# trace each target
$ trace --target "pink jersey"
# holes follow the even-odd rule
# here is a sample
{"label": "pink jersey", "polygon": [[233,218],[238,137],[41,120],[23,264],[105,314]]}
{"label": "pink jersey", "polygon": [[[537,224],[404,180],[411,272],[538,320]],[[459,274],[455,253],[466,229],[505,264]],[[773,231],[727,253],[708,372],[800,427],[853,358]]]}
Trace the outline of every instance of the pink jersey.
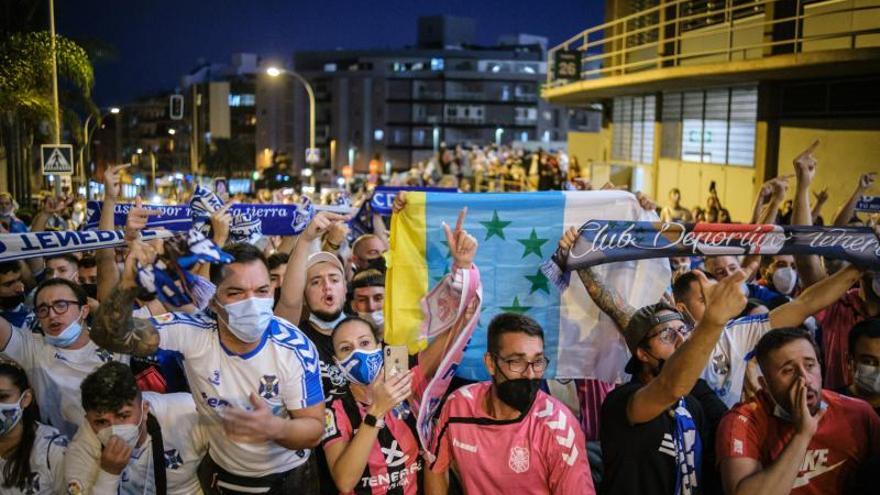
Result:
{"label": "pink jersey", "polygon": [[576,419],[564,404],[540,391],[528,414],[520,421],[499,421],[488,416],[484,410],[485,397],[491,386],[491,382],[481,382],[462,387],[449,396],[436,426],[432,449],[438,459],[431,466],[432,472],[441,473],[447,471],[451,465],[458,474],[467,494],[507,493],[521,495],[556,494],[595,494],[585,450],[585,439]]}

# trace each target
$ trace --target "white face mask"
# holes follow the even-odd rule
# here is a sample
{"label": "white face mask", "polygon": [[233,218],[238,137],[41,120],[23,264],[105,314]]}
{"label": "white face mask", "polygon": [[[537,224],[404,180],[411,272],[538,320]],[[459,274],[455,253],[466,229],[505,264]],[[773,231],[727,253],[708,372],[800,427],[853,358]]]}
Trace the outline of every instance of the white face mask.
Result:
{"label": "white face mask", "polygon": [[795,288],[797,283],[797,273],[795,269],[788,267],[780,268],[775,270],[771,278],[773,286],[778,292],[784,295],[791,295]]}
{"label": "white face mask", "polygon": [[108,444],[112,436],[117,436],[132,449],[136,449],[140,434],[140,429],[145,413],[141,410],[141,416],[138,424],[121,424],[103,428],[97,432],[97,437],[104,447]]}
{"label": "white face mask", "polygon": [[854,380],[860,390],[875,394],[880,394],[880,366],[872,366],[864,364],[857,364],[854,373]]}
{"label": "white face mask", "polygon": [[332,332],[339,323],[346,318],[345,312],[340,312],[339,316],[335,320],[331,321],[326,321],[322,319],[313,313],[309,317],[309,321],[316,327],[320,330],[322,330],[325,332]]}
{"label": "white face mask", "polygon": [[359,316],[364,319],[373,323],[376,327],[382,329],[384,322],[384,310],[378,310],[373,312],[363,312],[359,313]]}
{"label": "white face mask", "polygon": [[274,302],[273,298],[253,297],[223,306],[228,316],[227,326],[236,338],[247,343],[253,343],[259,341],[267,329],[272,319]]}

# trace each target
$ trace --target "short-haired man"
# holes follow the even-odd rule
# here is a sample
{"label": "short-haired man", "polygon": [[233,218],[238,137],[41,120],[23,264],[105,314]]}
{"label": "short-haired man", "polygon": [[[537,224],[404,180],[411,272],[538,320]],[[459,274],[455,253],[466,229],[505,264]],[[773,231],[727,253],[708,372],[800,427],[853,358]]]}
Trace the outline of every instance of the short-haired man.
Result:
{"label": "short-haired man", "polygon": [[848,396],[860,398],[869,403],[880,416],[880,319],[870,318],[855,325],[850,332],[848,337],[849,367],[851,374],[851,384],[838,389],[837,392]]}
{"label": "short-haired man", "polygon": [[78,273],[79,267],[79,259],[72,254],[66,253],[51,256],[46,258],[45,265],[45,271],[44,273],[46,278],[62,278],[76,283],[80,282]]}
{"label": "short-haired man", "polygon": [[9,261],[0,263],[0,316],[13,326],[21,328],[29,328],[33,320],[33,313],[25,304],[26,290],[23,278],[21,261]]}
{"label": "short-haired man", "polygon": [[210,276],[217,289],[207,311],[198,314],[170,313],[149,319],[132,318],[131,309],[136,296],[134,260],[138,259],[142,264],[154,262],[146,255],[145,244],[135,241],[132,245],[120,289],[102,303],[95,320],[94,338],[117,350],[144,356],[154,354],[158,348],[179,352],[183,357],[185,373],[200,414],[206,421],[206,432],[210,448],[198,473],[205,493],[288,493],[296,487],[300,493],[311,493],[317,482],[307,464],[311,449],[318,444],[323,432],[324,410],[316,350],[310,341],[291,323],[272,314],[273,296],[265,258],[259,249],[244,242],[225,247],[234,260],[226,265],[211,265]]}
{"label": "short-haired man", "polygon": [[352,245],[352,262],[357,270],[362,270],[372,266],[372,264],[382,257],[388,248],[384,241],[378,236],[374,234],[363,234],[354,241]]}
{"label": "short-haired man", "polygon": [[777,329],[762,337],[755,350],[762,373],[762,389],[754,399],[736,406],[724,417],[718,431],[716,447],[726,494],[817,494],[848,493],[861,463],[880,453],[880,420],[867,403],[822,389],[821,369],[814,341],[805,330],[794,328]]}
{"label": "short-haired man", "polygon": [[92,339],[86,320],[90,312],[86,294],[80,286],[66,279],[55,278],[44,280],[35,290],[35,315],[39,324],[39,331],[19,328],[0,318],[0,353],[16,361],[25,369],[37,398],[43,422],[50,424],[72,438],[84,418],[80,402],[80,384],[87,375],[108,361],[130,362],[128,356],[112,353],[96,344]]}
{"label": "short-haired man", "polygon": [[503,313],[493,318],[488,327],[487,351],[484,357],[484,363],[493,380],[467,385],[450,394],[441,412],[431,450],[436,458],[425,475],[426,494],[446,494],[448,489],[448,469],[453,468],[462,484],[466,493],[512,493],[528,495],[552,493],[595,494],[585,451],[585,439],[574,416],[564,404],[539,389],[542,376],[549,362],[544,353],[544,332],[536,322],[527,316]]}
{"label": "short-haired man", "polygon": [[376,269],[368,269],[356,273],[351,282],[351,308],[361,317],[373,323],[379,331],[379,337],[381,341],[384,331],[385,274]]}
{"label": "short-haired man", "polygon": [[125,494],[160,493],[188,495],[201,493],[196,472],[201,461],[207,450],[207,440],[199,423],[199,416],[191,395],[186,393],[160,394],[140,391],[129,367],[120,363],[106,363],[84,379],[81,385],[82,401],[87,426],[81,427],[70,445],[65,460],[65,479],[69,494],[88,493],[114,493]]}
{"label": "short-haired man", "polygon": [[276,293],[276,300],[281,288],[289,259],[288,253],[276,252],[267,257],[267,264],[270,275],[270,281]]}
{"label": "short-haired man", "polygon": [[83,256],[83,258],[79,260],[78,277],[80,284],[84,289],[89,297],[97,300],[97,283],[98,277],[96,260],[94,256]]}

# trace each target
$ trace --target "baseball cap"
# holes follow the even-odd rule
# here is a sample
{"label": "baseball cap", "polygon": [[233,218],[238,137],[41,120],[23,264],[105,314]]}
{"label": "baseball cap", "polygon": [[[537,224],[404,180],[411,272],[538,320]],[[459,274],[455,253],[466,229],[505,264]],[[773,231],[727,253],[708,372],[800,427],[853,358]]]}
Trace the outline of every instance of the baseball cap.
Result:
{"label": "baseball cap", "polygon": [[[635,350],[644,339],[656,325],[669,321],[676,320],[686,321],[684,317],[676,308],[665,302],[659,302],[654,304],[642,307],[633,314],[625,330],[624,334],[627,346],[632,355],[625,368],[626,372],[632,375],[637,373],[639,369],[639,362],[635,355]],[[662,311],[668,311],[672,313],[661,315],[657,314]]]}
{"label": "baseball cap", "polygon": [[344,267],[338,257],[332,253],[324,251],[321,251],[311,254],[308,258],[306,266],[306,272],[314,266],[320,263],[329,263],[336,267],[341,273],[345,273]]}

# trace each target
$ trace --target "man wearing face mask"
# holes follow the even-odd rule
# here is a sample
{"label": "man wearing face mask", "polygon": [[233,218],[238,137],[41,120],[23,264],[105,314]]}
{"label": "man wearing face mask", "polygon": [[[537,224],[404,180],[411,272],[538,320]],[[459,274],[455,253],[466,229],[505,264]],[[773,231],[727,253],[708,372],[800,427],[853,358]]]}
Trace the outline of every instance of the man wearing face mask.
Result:
{"label": "man wearing face mask", "polygon": [[13,326],[21,328],[29,328],[34,322],[33,312],[25,305],[26,289],[23,280],[22,266],[20,261],[0,262],[0,316]]}
{"label": "man wearing face mask", "polygon": [[385,281],[384,273],[374,269],[368,269],[356,273],[351,282],[352,293],[351,298],[351,307],[358,315],[374,324],[378,330],[380,341],[384,336],[384,315]]}
{"label": "man wearing face mask", "polygon": [[210,266],[210,277],[217,290],[206,311],[195,314],[172,312],[149,319],[132,319],[131,306],[138,293],[134,279],[134,259],[140,257],[144,244],[136,241],[131,244],[131,251],[119,289],[103,302],[95,318],[94,339],[120,351],[147,357],[160,348],[182,354],[186,377],[205,427],[210,449],[199,468],[199,478],[204,493],[288,493],[295,489],[300,493],[314,493],[317,483],[308,463],[312,448],[318,444],[323,431],[324,408],[316,350],[310,341],[291,323],[272,314],[273,296],[265,257],[259,249],[247,243],[230,244],[223,249],[234,258],[230,264]]}
{"label": "man wearing face mask", "polygon": [[466,493],[514,493],[528,495],[554,493],[595,494],[584,447],[585,439],[574,416],[563,403],[539,390],[541,378],[549,363],[544,354],[543,329],[528,316],[502,312],[489,323],[484,363],[492,378],[491,382],[479,382],[461,388],[449,395],[440,415],[431,449],[436,458],[425,473],[426,494],[446,494],[448,490],[448,469],[454,469]]}
{"label": "man wearing face mask", "polygon": [[872,318],[862,321],[854,326],[849,335],[849,367],[852,378],[849,386],[839,388],[837,392],[843,395],[860,398],[869,403],[880,416],[880,319]]}
{"label": "man wearing face mask", "polygon": [[794,257],[790,255],[776,255],[765,258],[762,263],[762,283],[780,295],[776,300],[770,300],[766,303],[771,309],[787,301],[797,293],[799,279],[798,281],[797,269]]}
{"label": "man wearing face mask", "polygon": [[90,331],[85,322],[90,310],[83,289],[69,280],[55,278],[45,280],[35,289],[35,314],[39,324],[39,332],[12,327],[7,321],[0,319],[0,343],[3,355],[21,364],[30,379],[40,407],[42,420],[54,426],[71,438],[83,420],[83,412],[80,402],[80,384],[87,375],[108,361],[130,362],[128,356],[112,353],[92,341]]}
{"label": "man wearing face mask", "polygon": [[97,264],[94,256],[88,255],[79,260],[78,276],[80,283],[90,298],[97,300]]}
{"label": "man wearing face mask", "polygon": [[202,494],[196,474],[198,466],[207,449],[207,444],[192,397],[185,393],[161,394],[139,391],[130,368],[119,363],[107,363],[88,376],[82,383],[82,404],[87,424],[80,429],[69,447],[65,461],[65,481],[68,494],[81,493],[135,495],[162,493],[182,495]]}
{"label": "man wearing face mask", "polygon": [[[727,414],[719,427],[716,447],[726,494],[827,494],[860,493],[865,487],[853,487],[860,465],[880,453],[880,419],[864,401],[846,397],[822,388],[822,379],[815,344],[807,332],[801,329],[785,328],[764,335],[756,347],[756,355],[761,368],[763,389],[754,400],[738,405]],[[871,491],[876,492],[876,471]]]}
{"label": "man wearing face mask", "polygon": [[373,264],[379,261],[384,265],[384,260],[379,260],[388,249],[384,241],[378,236],[374,234],[363,234],[352,243],[352,255],[351,260],[357,270],[361,270],[377,266]]}
{"label": "man wearing face mask", "polygon": [[15,216],[15,212],[19,206],[12,196],[9,192],[4,192],[0,194],[0,223],[5,231],[11,233],[19,233],[28,232],[28,228],[26,224]]}

